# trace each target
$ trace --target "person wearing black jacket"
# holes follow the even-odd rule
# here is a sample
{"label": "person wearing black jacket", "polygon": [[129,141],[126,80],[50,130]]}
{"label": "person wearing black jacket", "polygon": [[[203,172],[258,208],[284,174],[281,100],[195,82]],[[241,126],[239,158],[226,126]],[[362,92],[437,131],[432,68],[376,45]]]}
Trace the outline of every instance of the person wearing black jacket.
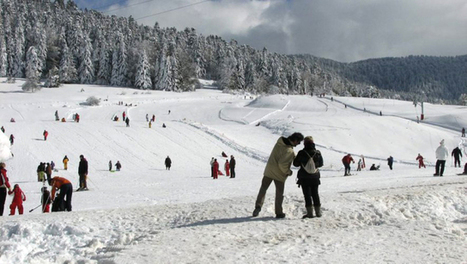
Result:
{"label": "person wearing black jacket", "polygon": [[88,190],[87,185],[86,179],[88,172],[88,163],[86,159],[85,159],[83,155],[80,155],[80,159],[78,171],[79,177],[80,186],[77,191],[86,190]]}
{"label": "person wearing black jacket", "polygon": [[318,188],[320,184],[320,174],[319,170],[311,174],[307,172],[304,168],[310,158],[314,156],[317,152],[321,156],[320,152],[316,150],[314,142],[312,136],[308,136],[304,138],[304,148],[299,151],[293,162],[293,165],[300,168],[298,172],[298,184],[301,186],[305,201],[305,205],[307,213],[302,218],[313,218],[313,205],[317,217],[321,217],[322,214],[321,209],[320,196],[319,198]]}
{"label": "person wearing black jacket", "polygon": [[235,176],[235,171],[236,161],[233,155],[231,155],[231,158],[229,163],[230,169],[230,178],[235,178],[236,174]]}
{"label": "person wearing black jacket", "polygon": [[461,167],[460,159],[462,156],[462,151],[458,148],[460,147],[456,147],[455,150],[454,148],[451,154],[454,158],[454,166],[457,167],[457,166]]}

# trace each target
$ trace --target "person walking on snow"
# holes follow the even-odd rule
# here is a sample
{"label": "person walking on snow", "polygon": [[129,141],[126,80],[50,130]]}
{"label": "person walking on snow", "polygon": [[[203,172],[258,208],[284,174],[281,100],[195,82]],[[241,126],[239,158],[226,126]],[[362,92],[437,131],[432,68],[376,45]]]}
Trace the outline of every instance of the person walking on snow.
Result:
{"label": "person walking on snow", "polygon": [[48,136],[48,131],[46,130],[44,130],[43,135],[44,137],[44,141],[46,141]]}
{"label": "person walking on snow", "polygon": [[319,166],[323,164],[322,159],[321,153],[316,149],[314,144],[313,137],[309,136],[304,138],[304,148],[298,152],[292,164],[296,167],[300,167],[297,176],[299,180],[299,185],[301,186],[305,201],[306,213],[302,218],[313,218],[313,206],[317,218],[322,216],[320,199],[319,195],[318,188],[320,184],[320,173],[317,169],[315,173],[310,173],[306,171],[304,167],[308,162],[310,158],[317,161],[315,166]]}
{"label": "person walking on snow", "polygon": [[444,140],[445,139],[441,140],[440,145],[436,150],[436,158],[437,160],[435,170],[435,174],[432,176],[443,176],[446,160],[449,154],[447,149],[444,144],[445,144]]}
{"label": "person walking on snow", "polygon": [[394,159],[392,158],[394,157],[390,156],[387,158],[389,169],[390,167],[390,170],[394,169],[392,168]]}
{"label": "person walking on snow", "polygon": [[214,159],[213,166],[213,177],[214,179],[218,179],[219,166],[219,162],[218,164],[217,159]]}
{"label": "person walking on snow", "polygon": [[167,156],[165,160],[165,162],[166,170],[170,170],[171,164],[172,162],[169,156]]}
{"label": "person walking on snow", "polygon": [[67,165],[69,160],[66,154],[64,158],[63,157],[64,170],[67,170]]}
{"label": "person walking on snow", "polygon": [[88,172],[88,163],[86,159],[85,159],[83,155],[80,155],[80,159],[79,166],[78,170],[80,187],[76,190],[79,191],[84,190],[88,190],[87,185],[86,179]]}
{"label": "person walking on snow", "polygon": [[230,175],[230,165],[228,159],[227,159],[225,163],[224,168],[226,172],[226,176],[229,177]]}
{"label": "person walking on snow", "polygon": [[23,201],[27,200],[26,199],[26,197],[24,193],[21,189],[18,184],[15,184],[13,190],[9,191],[8,194],[13,196],[12,202],[10,206],[10,215],[15,215],[15,211],[17,207],[18,209],[19,215],[22,215],[23,213]]}
{"label": "person walking on snow", "polygon": [[343,157],[342,162],[344,166],[344,176],[350,176],[350,169],[351,169],[350,165],[351,161],[352,163],[356,163],[355,162],[352,157],[351,154],[347,154],[347,155]]}
{"label": "person walking on snow", "polygon": [[229,162],[230,170],[230,178],[235,178],[236,175],[235,172],[236,161],[233,155],[231,155],[230,164]]}
{"label": "person walking on snow", "polygon": [[1,162],[0,165],[0,216],[3,216],[4,208],[5,203],[7,194],[7,188],[9,192],[11,192],[11,188],[8,177],[7,176],[6,164],[3,162]]}
{"label": "person walking on snow", "polygon": [[301,133],[296,132],[286,138],[281,136],[277,141],[268,159],[263,175],[261,186],[255,202],[255,208],[252,215],[254,217],[258,216],[264,203],[266,192],[273,180],[276,188],[275,205],[275,210],[276,218],[284,218],[285,216],[282,206],[285,182],[288,177],[292,175],[292,172],[290,168],[295,157],[295,154],[293,148],[298,145],[304,138]]}
{"label": "person walking on snow", "polygon": [[416,158],[417,161],[418,159],[419,163],[419,168],[423,167],[426,168],[425,163],[424,165],[424,160],[423,156],[421,156],[420,152]]}
{"label": "person walking on snow", "polygon": [[457,147],[452,151],[451,156],[455,157],[454,158],[454,165],[456,168],[458,164],[458,167],[461,167],[460,158],[462,158],[462,151],[458,148],[460,147]]}

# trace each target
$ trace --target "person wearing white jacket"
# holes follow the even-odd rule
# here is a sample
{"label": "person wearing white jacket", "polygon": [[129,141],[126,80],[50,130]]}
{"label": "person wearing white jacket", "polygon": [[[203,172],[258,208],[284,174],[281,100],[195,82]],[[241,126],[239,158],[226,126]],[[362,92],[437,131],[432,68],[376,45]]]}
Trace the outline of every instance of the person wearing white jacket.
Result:
{"label": "person wearing white jacket", "polygon": [[444,144],[444,140],[445,139],[441,140],[440,145],[436,150],[436,159],[437,159],[435,172],[434,176],[443,176],[445,165],[447,157],[449,157],[449,153],[448,150]]}

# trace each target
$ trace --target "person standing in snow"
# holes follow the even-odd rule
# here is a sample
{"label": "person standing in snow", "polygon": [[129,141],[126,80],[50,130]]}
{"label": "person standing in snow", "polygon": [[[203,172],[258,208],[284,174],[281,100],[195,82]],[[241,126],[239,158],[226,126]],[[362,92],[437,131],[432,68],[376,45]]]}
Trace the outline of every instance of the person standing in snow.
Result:
{"label": "person standing in snow", "polygon": [[48,136],[48,131],[46,130],[44,130],[43,135],[44,137],[44,141],[46,141]]}
{"label": "person standing in snow", "polygon": [[213,179],[214,175],[214,171],[213,166],[215,160],[213,156],[210,162],[211,168],[211,176]]}
{"label": "person standing in snow", "polygon": [[166,170],[170,170],[172,161],[171,160],[169,156],[167,156],[165,160],[165,162]]}
{"label": "person standing in snow", "polygon": [[147,113],[146,116],[146,121],[149,122],[149,117]]}
{"label": "person standing in snow", "polygon": [[362,160],[360,158],[357,163],[357,171],[361,171]]}
{"label": "person standing in snow", "polygon": [[343,157],[342,162],[344,166],[344,176],[350,176],[350,169],[351,169],[350,165],[351,161],[353,163],[355,163],[351,155],[352,154],[347,154],[347,155]]}
{"label": "person standing in snow", "polygon": [[64,170],[67,170],[67,165],[69,160],[66,154],[64,158],[63,157]]}
{"label": "person standing in snow", "polygon": [[13,134],[11,134],[9,140],[10,140],[10,144],[13,145],[14,144],[14,140],[15,138]]}
{"label": "person standing in snow", "polygon": [[392,168],[394,159],[392,158],[394,157],[390,156],[387,158],[389,169],[390,167],[390,170],[394,169]]}
{"label": "person standing in snow", "polygon": [[436,150],[436,158],[437,160],[435,170],[435,174],[432,176],[443,176],[446,160],[449,154],[447,149],[444,144],[445,144],[444,140],[445,139],[441,140],[440,145]]}
{"label": "person standing in snow", "polygon": [[[71,183],[68,179],[61,177],[56,176],[52,178],[51,183],[52,189],[52,193],[51,197],[52,201],[56,199],[60,209],[58,210],[62,211],[66,209],[66,211],[72,211],[72,196],[73,188]],[[57,190],[60,190],[58,197],[54,197]],[[65,199],[66,196],[66,201]]]}
{"label": "person standing in snow", "polygon": [[460,147],[457,147],[452,151],[451,156],[455,157],[454,158],[454,165],[456,168],[458,164],[459,167],[461,167],[460,158],[462,158],[462,151],[458,148]]}
{"label": "person standing in snow", "polygon": [[462,135],[460,136],[465,137],[465,128],[462,128]]}
{"label": "person standing in snow", "polygon": [[1,162],[0,165],[0,216],[3,216],[4,209],[4,205],[6,200],[7,192],[7,188],[9,192],[11,192],[11,188],[8,177],[7,176],[6,164],[3,162]]}
{"label": "person standing in snow", "polygon": [[123,118],[121,119],[125,121],[126,119],[125,120],[126,115],[125,111],[123,111],[122,116]]}
{"label": "person standing in snow", "polygon": [[109,164],[109,171],[112,171],[112,162],[110,159]]}
{"label": "person standing in snow", "polygon": [[128,117],[127,116],[125,120],[126,126],[127,127],[131,126],[130,125],[130,121]]}
{"label": "person standing in snow", "polygon": [[235,178],[236,175],[235,172],[236,161],[233,155],[231,155],[230,164],[229,162],[230,168],[230,178]]}
{"label": "person standing in snow", "polygon": [[55,113],[55,120],[58,121],[59,121],[59,117],[58,110],[56,110]]}
{"label": "person standing in snow", "polygon": [[54,171],[55,167],[55,165],[54,161],[51,161],[50,163],[52,171]]}
{"label": "person standing in snow", "polygon": [[422,157],[420,153],[419,153],[416,159],[417,160],[419,161],[419,169],[422,167],[426,168],[425,163],[424,165],[424,160],[423,155]]}
{"label": "person standing in snow", "polygon": [[230,165],[228,160],[227,158],[224,166],[224,168],[226,172],[226,176],[229,177],[230,175]]}
{"label": "person standing in snow", "polygon": [[308,161],[311,157],[314,160],[320,157],[322,162],[322,157],[320,153],[316,148],[312,137],[308,136],[304,138],[304,148],[298,152],[293,162],[293,165],[300,168],[297,175],[304,197],[305,201],[306,213],[302,218],[313,218],[313,207],[317,217],[322,217],[320,199],[319,195],[318,188],[320,184],[320,173],[318,169],[315,173],[308,173],[304,168],[304,166]]}
{"label": "person standing in snow", "polygon": [[5,128],[2,126],[0,129],[4,134],[5,132]]}
{"label": "person standing in snow", "polygon": [[213,171],[213,177],[214,179],[218,179],[219,167],[219,162],[218,164],[217,159],[214,159],[213,166],[212,165]]}
{"label": "person standing in snow", "polygon": [[23,201],[27,200],[26,199],[26,197],[24,193],[21,189],[18,184],[15,184],[13,190],[9,191],[8,194],[13,196],[12,202],[10,206],[10,215],[15,215],[15,211],[17,207],[18,209],[19,215],[22,215],[23,213]]}
{"label": "person standing in snow", "polygon": [[78,191],[84,190],[88,190],[87,185],[86,179],[88,172],[88,163],[86,159],[85,159],[83,155],[80,155],[80,159],[78,171],[79,177],[80,186],[78,189]]}
{"label": "person standing in snow", "polygon": [[276,188],[275,205],[275,210],[276,218],[284,218],[285,216],[282,206],[285,183],[287,177],[291,176],[292,172],[290,168],[295,157],[295,154],[293,148],[299,144],[305,137],[300,133],[296,132],[286,138],[281,136],[277,141],[270,155],[263,174],[262,183],[255,202],[255,208],[252,215],[256,217],[260,212],[264,202],[267,190],[272,182],[273,180]]}
{"label": "person standing in snow", "polygon": [[121,171],[120,170],[122,166],[120,162],[118,160],[117,163],[115,165],[117,171]]}
{"label": "person standing in snow", "polygon": [[47,181],[50,181],[51,180],[52,172],[52,168],[50,164],[51,163],[47,163],[46,165],[45,172],[47,177]]}

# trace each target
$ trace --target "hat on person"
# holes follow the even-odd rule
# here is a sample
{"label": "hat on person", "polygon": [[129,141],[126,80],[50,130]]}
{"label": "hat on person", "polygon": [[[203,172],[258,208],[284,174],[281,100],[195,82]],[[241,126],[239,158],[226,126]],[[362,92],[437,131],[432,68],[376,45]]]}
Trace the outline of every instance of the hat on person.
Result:
{"label": "hat on person", "polygon": [[313,137],[311,136],[306,136],[304,139],[304,141],[309,141],[314,142]]}
{"label": "hat on person", "polygon": [[444,145],[444,140],[443,138],[440,142],[441,145]]}

